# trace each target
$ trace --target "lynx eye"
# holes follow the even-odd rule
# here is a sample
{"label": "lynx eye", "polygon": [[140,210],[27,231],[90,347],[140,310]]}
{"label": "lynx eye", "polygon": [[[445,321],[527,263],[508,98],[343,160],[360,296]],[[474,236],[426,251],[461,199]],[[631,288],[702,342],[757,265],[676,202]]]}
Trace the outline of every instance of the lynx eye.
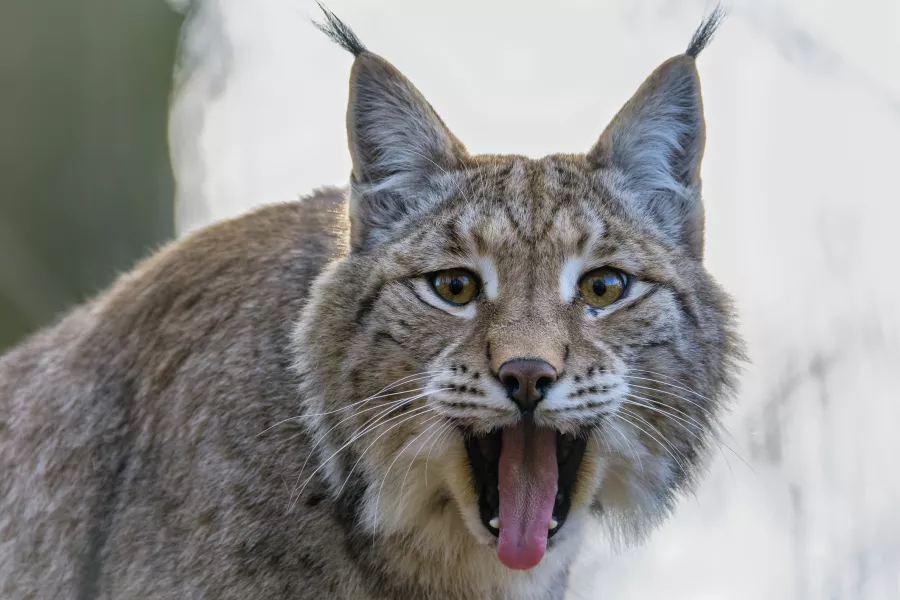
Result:
{"label": "lynx eye", "polygon": [[579,283],[579,290],[586,303],[593,308],[604,308],[614,303],[623,296],[628,282],[627,275],[610,267],[602,267],[589,272],[582,277]]}
{"label": "lynx eye", "polygon": [[472,273],[463,269],[451,269],[434,273],[430,278],[432,286],[438,295],[444,300],[453,305],[461,306],[470,303],[478,294],[480,286],[477,277]]}

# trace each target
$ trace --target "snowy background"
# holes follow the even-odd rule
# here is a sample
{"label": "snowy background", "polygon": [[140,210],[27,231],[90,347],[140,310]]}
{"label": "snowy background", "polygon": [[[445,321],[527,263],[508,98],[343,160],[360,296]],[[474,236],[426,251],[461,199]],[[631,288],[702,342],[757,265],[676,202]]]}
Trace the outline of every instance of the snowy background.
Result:
{"label": "snowy background", "polygon": [[[900,438],[900,277],[900,185],[900,0],[758,0],[731,4],[731,15],[699,62],[707,116],[708,140],[703,172],[708,220],[708,267],[737,298],[752,363],[745,373],[740,401],[728,420],[730,450],[718,455],[704,484],[644,546],[614,554],[594,535],[575,574],[571,598],[649,599],[886,600],[900,598]],[[354,28],[369,48],[390,60],[417,85],[471,152],[540,154],[587,151],[613,114],[659,62],[683,51],[692,32],[712,5],[693,0],[531,1],[330,0],[327,5]],[[182,233],[265,203],[292,200],[323,184],[344,184],[350,169],[343,123],[351,58],[307,24],[317,7],[306,0],[196,0],[171,3],[188,12],[171,114],[170,144],[177,187],[177,229]]]}

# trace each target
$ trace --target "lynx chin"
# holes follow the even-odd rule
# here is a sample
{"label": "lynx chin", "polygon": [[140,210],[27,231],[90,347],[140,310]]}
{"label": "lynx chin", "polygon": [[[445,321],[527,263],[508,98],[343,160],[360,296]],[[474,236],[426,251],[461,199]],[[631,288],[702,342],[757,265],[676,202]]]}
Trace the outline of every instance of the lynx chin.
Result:
{"label": "lynx chin", "polygon": [[695,484],[715,439],[718,417],[734,389],[741,348],[729,299],[703,267],[704,227],[700,172],[706,134],[696,59],[723,18],[718,9],[703,22],[684,52],[664,62],[648,77],[585,154],[558,154],[535,159],[512,155],[470,155],[416,88],[389,62],[368,50],[348,27],[326,10],[319,28],[354,56],[346,124],[353,167],[348,190],[329,189],[204,229],[157,252],[98,296],[0,357],[0,598],[108,599],[560,599],[590,519],[605,524],[604,534],[632,542],[667,517],[680,493]]}

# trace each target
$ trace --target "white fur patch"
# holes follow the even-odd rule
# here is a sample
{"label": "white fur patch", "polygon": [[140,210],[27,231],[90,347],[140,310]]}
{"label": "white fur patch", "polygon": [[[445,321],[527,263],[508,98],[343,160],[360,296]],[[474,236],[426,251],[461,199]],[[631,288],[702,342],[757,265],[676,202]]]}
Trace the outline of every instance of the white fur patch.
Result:
{"label": "white fur patch", "polygon": [[573,386],[568,381],[562,381],[552,386],[549,391],[538,406],[538,411],[562,409],[566,407],[567,399],[573,390]]}
{"label": "white fur patch", "polygon": [[479,276],[482,283],[482,291],[488,300],[496,300],[499,295],[499,276],[494,262],[491,258],[480,256],[473,261],[472,266]]}
{"label": "white fur patch", "polygon": [[560,277],[560,295],[564,303],[568,304],[572,302],[578,293],[578,283],[582,275],[585,262],[584,257],[574,257],[567,260],[563,266]]}

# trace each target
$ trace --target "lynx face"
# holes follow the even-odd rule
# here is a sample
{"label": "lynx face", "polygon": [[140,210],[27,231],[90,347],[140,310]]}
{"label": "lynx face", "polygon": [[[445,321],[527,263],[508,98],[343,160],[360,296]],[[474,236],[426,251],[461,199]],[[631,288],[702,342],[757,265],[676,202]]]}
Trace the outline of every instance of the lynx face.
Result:
{"label": "lynx face", "polygon": [[739,350],[727,298],[702,267],[703,225],[699,172],[705,132],[695,58],[703,43],[659,66],[617,116],[587,155],[555,155],[536,160],[517,156],[470,156],[415,88],[385,60],[365,50],[347,30],[328,30],[355,54],[347,128],[354,165],[350,203],[350,251],[320,277],[295,335],[309,423],[318,445],[319,471],[365,526],[381,534],[410,536],[426,551],[464,554],[472,539],[495,551],[501,563],[512,569],[533,569],[553,547],[575,540],[586,515],[594,512],[611,524],[634,530],[657,521],[670,508],[675,492],[691,481],[705,450]]}

